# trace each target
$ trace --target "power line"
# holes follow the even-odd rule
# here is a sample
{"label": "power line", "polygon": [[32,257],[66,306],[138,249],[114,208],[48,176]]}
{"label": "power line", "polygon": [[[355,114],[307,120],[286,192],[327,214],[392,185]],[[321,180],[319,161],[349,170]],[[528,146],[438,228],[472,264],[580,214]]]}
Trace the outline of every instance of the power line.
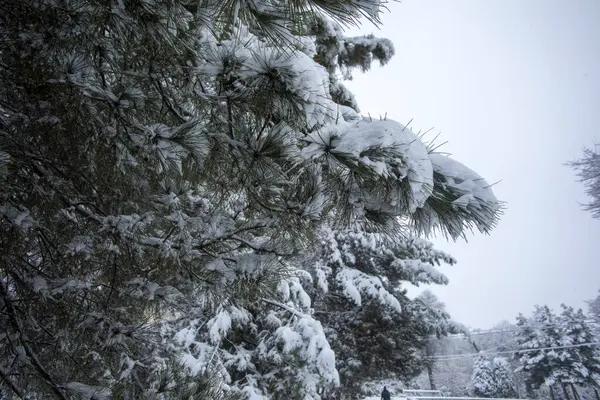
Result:
{"label": "power line", "polygon": [[[517,328],[519,329],[502,330],[492,331],[494,330],[479,332],[471,332],[470,331],[469,336],[474,336],[488,334],[492,334],[511,333],[520,332],[524,329],[522,328]],[[558,327],[562,326],[561,323],[552,323],[554,324],[538,325],[528,325],[527,327],[539,328],[554,327]],[[584,321],[584,323],[589,323],[587,324],[595,323],[597,322],[593,321],[595,322],[589,321]]]}
{"label": "power line", "polygon": [[[510,343],[518,339],[517,335],[512,336],[509,340],[502,343],[487,350],[482,350],[477,353],[447,354],[448,355],[430,356],[427,359],[443,361],[444,360],[455,360],[473,357],[480,355],[490,355],[513,354],[521,353],[525,352],[576,347],[597,345],[599,343],[593,342],[575,345],[563,346],[558,346],[546,348],[516,350],[512,351],[492,352],[490,350],[497,349]],[[469,338],[476,335],[512,333],[522,332],[524,328],[542,329],[549,328],[559,328],[564,327],[564,323],[561,321],[549,322],[540,322],[534,323],[530,320],[528,325],[524,327],[519,327],[512,329],[496,330],[492,329],[485,331],[470,332],[467,334],[464,333],[445,336],[448,338]],[[584,324],[600,324],[598,320],[592,319],[588,319],[580,322]]]}
{"label": "power line", "polygon": [[428,359],[437,360],[454,360],[471,357],[483,355],[494,355],[511,354],[515,354],[531,352],[547,350],[552,350],[572,348],[588,346],[596,346],[600,345],[600,342],[589,342],[585,343],[573,345],[559,346],[540,348],[525,349],[519,350],[510,351],[490,352],[468,353],[451,355],[441,356],[435,356],[427,357]]}
{"label": "power line", "polygon": [[[484,350],[480,350],[479,353],[466,353],[453,355],[449,355],[431,356],[427,358],[432,358],[442,360],[446,359],[445,357],[450,360],[454,359],[458,359],[459,358],[454,358],[452,357],[459,356],[469,356],[472,354],[482,355],[483,354],[492,354],[491,351],[494,350],[498,349],[509,344],[518,340],[519,339],[517,336],[513,336],[515,337],[512,337],[508,340],[503,342],[499,345]],[[435,357],[440,357],[438,358]]]}
{"label": "power line", "polygon": [[481,349],[480,353],[488,353],[494,350],[496,350],[510,343],[517,341],[519,338],[518,336],[514,336],[509,339],[510,340],[505,341],[499,345],[493,347],[488,349],[482,350]]}
{"label": "power line", "polygon": [[[516,329],[494,330],[495,329],[473,331],[466,333],[461,333],[445,336],[449,338],[458,337],[478,336],[479,335],[491,334],[512,333],[519,332],[523,330],[523,328],[514,328]],[[552,327],[558,327],[562,326],[562,322],[556,321],[558,322],[548,323],[528,324],[527,327],[539,328]],[[582,323],[593,324],[600,324],[600,321],[590,319],[582,321]]]}

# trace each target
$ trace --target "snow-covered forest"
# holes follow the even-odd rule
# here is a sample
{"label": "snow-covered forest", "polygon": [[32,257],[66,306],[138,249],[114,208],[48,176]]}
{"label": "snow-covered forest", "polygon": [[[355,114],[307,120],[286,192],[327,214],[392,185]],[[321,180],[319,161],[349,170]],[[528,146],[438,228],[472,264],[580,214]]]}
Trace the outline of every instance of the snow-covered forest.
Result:
{"label": "snow-covered forest", "polygon": [[[508,343],[491,335],[482,341],[449,315],[442,302],[428,290],[415,297],[407,296],[406,285],[447,285],[443,267],[457,261],[428,241],[434,236],[460,241],[468,233],[489,234],[505,209],[488,182],[461,162],[442,153],[422,134],[390,118],[360,115],[359,102],[343,84],[355,74],[368,72],[373,63],[387,64],[397,51],[386,38],[345,36],[343,27],[365,21],[377,24],[386,5],[379,0],[0,0],[0,399],[305,399],[358,398],[379,393],[383,381],[400,388],[436,386],[453,395],[502,396],[543,396],[554,387],[555,398],[590,392],[598,385],[600,369],[596,348],[585,345],[600,340],[589,316],[566,307],[557,315],[542,306],[529,317],[520,316]],[[444,363],[460,352],[469,354],[449,367]]]}
{"label": "snow-covered forest", "polygon": [[[598,348],[600,344],[600,294],[589,302],[586,312],[563,304],[559,310],[553,310],[546,306],[537,306],[529,312],[517,316],[513,322],[504,321],[487,330],[471,330],[465,333],[432,340],[429,373],[424,370],[409,386],[416,389],[432,389],[456,396],[470,396],[488,398],[552,399],[556,400],[597,399],[600,392],[600,352]],[[403,388],[397,388],[397,394]]]}

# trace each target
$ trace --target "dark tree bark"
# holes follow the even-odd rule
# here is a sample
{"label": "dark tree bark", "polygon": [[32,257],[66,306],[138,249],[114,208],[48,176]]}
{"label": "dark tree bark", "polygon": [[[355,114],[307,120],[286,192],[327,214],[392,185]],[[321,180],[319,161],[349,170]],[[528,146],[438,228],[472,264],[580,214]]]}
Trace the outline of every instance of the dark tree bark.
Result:
{"label": "dark tree bark", "polygon": [[431,390],[437,390],[434,380],[433,370],[433,366],[431,362],[427,362],[426,366],[429,380]]}
{"label": "dark tree bark", "polygon": [[561,386],[563,390],[564,395],[567,400],[570,400],[570,397],[568,393],[565,385],[563,384],[561,384]]}
{"label": "dark tree bark", "polygon": [[549,386],[550,393],[551,397],[552,400],[556,400],[554,393],[553,387],[551,386]]}
{"label": "dark tree bark", "polygon": [[575,400],[579,400],[581,399],[579,394],[574,385],[571,382],[570,386],[573,393],[573,394]]}

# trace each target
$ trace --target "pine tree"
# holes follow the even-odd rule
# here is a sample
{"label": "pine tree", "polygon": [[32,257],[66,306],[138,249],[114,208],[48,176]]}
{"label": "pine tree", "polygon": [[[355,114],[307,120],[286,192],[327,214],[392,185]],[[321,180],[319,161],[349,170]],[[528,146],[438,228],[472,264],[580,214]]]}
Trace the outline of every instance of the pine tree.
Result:
{"label": "pine tree", "polygon": [[440,338],[450,333],[468,333],[468,329],[457,323],[451,320],[444,303],[439,300],[436,295],[429,290],[425,290],[415,299],[425,307],[426,312],[422,317],[428,324],[430,328],[429,331],[430,336],[426,342],[424,348],[424,365],[427,371],[430,389],[437,390],[434,374],[436,367],[436,362],[434,356],[438,353],[440,342]]}
{"label": "pine tree", "polygon": [[495,386],[494,397],[501,398],[516,398],[517,394],[515,388],[515,383],[513,377],[513,373],[507,359],[503,357],[495,357],[492,362],[492,366]]}
{"label": "pine tree", "polygon": [[580,179],[584,184],[586,189],[586,193],[591,199],[590,203],[589,203],[583,207],[588,211],[590,211],[595,218],[600,218],[600,154],[599,147],[597,146],[593,149],[588,148],[584,150],[582,158],[569,164],[572,168],[576,170]]}
{"label": "pine tree", "polygon": [[517,316],[517,325],[519,329],[517,336],[518,350],[524,350],[517,352],[515,356],[521,365],[518,369],[525,372],[527,376],[526,380],[526,384],[533,389],[538,389],[547,382],[550,386],[554,383],[550,379],[554,370],[561,364],[555,352],[546,349],[559,346],[561,342],[561,334],[557,318],[547,306],[536,306],[531,318],[527,318],[522,315]]}
{"label": "pine tree", "polygon": [[368,71],[371,67],[373,59],[377,60],[382,66],[387,64],[395,53],[393,43],[387,39],[380,39],[370,35],[359,37],[344,37],[342,26],[329,18],[323,17],[312,23],[307,31],[309,35],[316,37],[315,60],[325,67],[329,73],[330,85],[330,92],[333,100],[342,106],[349,107],[359,113],[359,109],[353,94],[343,85],[342,80],[352,79],[352,70],[359,69],[364,72]]}
{"label": "pine tree", "polygon": [[473,396],[486,398],[490,397],[494,397],[498,390],[496,384],[493,367],[491,362],[483,356],[477,356],[474,361],[473,372],[471,380],[471,392]]}
{"label": "pine tree", "polygon": [[568,307],[563,304],[560,316],[555,316],[547,306],[537,307],[531,319],[527,320],[524,316],[519,316],[517,325],[522,329],[518,334],[519,348],[524,351],[517,354],[521,367],[527,374],[528,383],[535,389],[539,389],[543,383],[549,386],[558,385],[564,391],[570,390],[576,392],[575,387],[598,386],[600,360],[597,348],[593,345],[587,346],[586,343],[593,343],[595,339],[592,331],[586,323],[586,318],[581,310],[576,312],[572,307]]}
{"label": "pine tree", "polygon": [[560,317],[560,321],[562,334],[561,343],[563,347],[572,346],[577,346],[563,349],[560,357],[563,364],[555,374],[557,377],[553,380],[566,384],[584,387],[590,386],[595,387],[600,387],[600,354],[596,345],[584,345],[598,341],[586,321],[586,317],[581,310],[576,311],[571,307],[561,304],[562,310]]}
{"label": "pine tree", "polygon": [[303,261],[304,268],[311,273],[314,284],[311,294],[316,317],[322,322],[335,353],[342,386],[346,392],[357,394],[365,382],[390,378],[408,382],[422,370],[425,360],[420,353],[433,335],[442,336],[455,331],[456,326],[445,311],[436,308],[419,297],[411,302],[402,286],[406,281],[415,284],[429,283],[446,284],[447,278],[435,268],[442,263],[454,264],[454,258],[433,248],[431,243],[414,238],[404,238],[353,230],[335,230],[324,228],[318,237],[319,249]]}
{"label": "pine tree", "polygon": [[588,307],[588,312],[592,318],[593,318],[597,321],[600,321],[600,290],[599,293],[594,299],[587,301]]}
{"label": "pine tree", "polygon": [[[440,338],[449,334],[468,334],[469,331],[467,327],[453,320],[446,309],[446,305],[430,290],[426,289],[419,294],[415,299],[416,303],[421,305],[423,312],[420,317],[429,327],[430,335]],[[452,258],[447,258],[447,262],[451,265],[456,261]],[[439,284],[440,282],[435,282]]]}
{"label": "pine tree", "polygon": [[[0,0],[0,276],[0,385],[4,392],[41,398],[195,398],[301,396],[316,398],[339,384],[334,339],[318,318],[306,290],[316,275],[294,260],[314,243],[324,226],[357,231],[359,235],[385,231],[394,235],[410,226],[418,236],[438,231],[458,239],[472,226],[487,234],[495,224],[502,209],[485,180],[455,160],[431,152],[414,133],[398,122],[362,120],[331,84],[338,81],[309,27],[323,23],[353,22],[363,14],[376,21],[381,2],[361,0],[266,1],[90,0]],[[357,269],[343,268],[331,278],[349,295],[343,301],[356,303],[356,288],[364,299],[361,318],[373,326],[391,326],[390,314],[412,309],[390,294],[398,289],[387,284],[372,297],[376,282]],[[371,58],[386,62],[394,52],[389,42],[351,40],[338,54],[336,70],[368,67]],[[441,279],[419,256],[385,256],[410,261],[387,265],[392,279],[421,282]],[[418,331],[428,331],[414,311],[402,317]],[[393,346],[409,344],[412,337],[399,337]],[[425,244],[409,242],[418,254]],[[380,345],[384,349],[391,342],[384,336]],[[407,374],[416,367],[406,364]]]}

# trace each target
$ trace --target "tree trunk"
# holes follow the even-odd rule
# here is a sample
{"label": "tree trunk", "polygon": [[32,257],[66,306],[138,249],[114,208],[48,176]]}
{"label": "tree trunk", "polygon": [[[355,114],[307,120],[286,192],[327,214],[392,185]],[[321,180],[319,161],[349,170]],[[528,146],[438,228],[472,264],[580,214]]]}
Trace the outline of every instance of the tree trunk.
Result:
{"label": "tree trunk", "polygon": [[573,393],[574,399],[576,400],[580,400],[580,396],[574,385],[571,382],[570,386]]}
{"label": "tree trunk", "polygon": [[533,389],[531,384],[529,381],[525,381],[526,391],[526,395],[528,399],[533,399],[534,397]]}
{"label": "tree trunk", "polygon": [[561,386],[563,390],[564,395],[567,400],[570,400],[570,397],[566,389],[566,386],[563,384],[561,384]]}
{"label": "tree trunk", "polygon": [[432,362],[427,362],[426,366],[429,380],[431,390],[437,390],[436,387],[434,380],[433,369],[433,367]]}
{"label": "tree trunk", "polygon": [[551,397],[552,400],[556,400],[553,389],[553,388],[550,384],[549,389]]}

